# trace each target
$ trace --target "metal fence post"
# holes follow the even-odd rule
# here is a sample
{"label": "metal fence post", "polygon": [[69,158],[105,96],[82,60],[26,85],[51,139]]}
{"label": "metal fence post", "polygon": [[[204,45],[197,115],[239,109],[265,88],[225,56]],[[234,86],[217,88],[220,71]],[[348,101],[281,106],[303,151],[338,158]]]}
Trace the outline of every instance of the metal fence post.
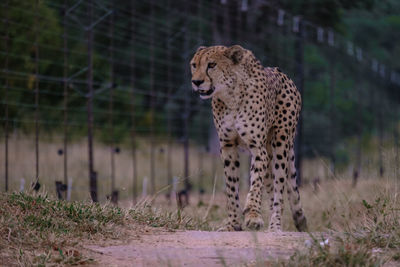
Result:
{"label": "metal fence post", "polygon": [[[395,155],[394,163],[395,175],[395,179],[399,179],[399,163],[400,165],[399,158],[399,144],[400,146],[399,139],[399,129],[398,125],[399,117],[399,109],[398,105],[394,104],[396,105],[394,109],[395,114],[394,127],[394,135]],[[396,101],[400,100],[400,94],[398,90],[397,89],[395,96],[395,104],[396,102]]]}
{"label": "metal fence post", "polygon": [[[383,132],[385,125],[384,121],[383,120],[384,118],[382,108],[383,108],[382,95],[384,93],[379,93],[378,96],[378,141],[379,139],[378,146],[378,150],[379,156],[378,154],[379,164],[379,169],[378,173],[380,178],[382,178],[384,174],[383,157]],[[382,88],[383,82],[378,82],[379,89],[380,88]]]}
{"label": "metal fence post", "polygon": [[330,109],[329,107],[330,123],[330,145],[331,153],[330,151],[331,163],[330,169],[331,171],[331,175],[333,179],[335,177],[336,161],[335,149],[336,139],[336,130],[335,103],[335,89],[336,85],[335,60],[335,53],[333,52],[330,56],[330,68],[329,72],[330,80],[330,84],[329,88],[330,94],[329,101]]}
{"label": "metal fence post", "polygon": [[[136,146],[135,141],[136,143],[135,120],[135,51],[134,47],[135,41],[135,33],[134,35],[135,25],[133,19],[131,19],[130,29],[131,33],[130,40],[130,44],[132,52],[130,60],[130,75],[131,91],[130,89],[131,97],[131,106],[130,104],[131,110],[131,139],[132,161],[132,166],[133,170],[132,175],[132,191],[133,195],[132,198],[134,203],[136,203],[137,191],[137,171],[136,150]],[[131,9],[133,12],[135,4],[135,0],[131,0]]]}
{"label": "metal fence post", "polygon": [[[189,79],[189,43],[188,36],[189,35],[185,34],[184,39],[184,45],[183,43],[184,48],[183,50],[185,55],[184,58],[184,90],[184,114],[183,112],[184,120],[184,135],[183,139],[184,151],[184,180],[185,190],[187,195],[186,204],[189,204],[189,192],[191,188],[191,184],[189,180],[189,123],[190,109],[189,105],[190,105],[189,91],[187,88],[187,83]],[[189,31],[188,30],[189,19],[185,17],[185,32]],[[185,6],[186,15],[190,10],[187,3]]]}
{"label": "metal fence post", "polygon": [[[66,25],[67,16],[66,18],[67,4],[68,0],[64,0],[63,15],[63,42],[64,50],[63,48],[64,60],[64,78],[63,82],[64,90],[64,100],[63,104],[64,114],[64,120],[63,124],[64,128],[64,147],[63,151],[64,157],[64,184],[67,185],[68,183],[68,126],[68,80],[67,82],[68,76],[68,53],[67,30],[67,23]],[[67,189],[64,194],[64,199],[66,199],[68,193]]]}
{"label": "metal fence post", "polygon": [[[394,164],[395,174],[395,179],[398,179],[399,177],[399,135],[398,126],[396,122],[395,121],[394,130],[394,136],[395,154]],[[398,108],[395,108],[396,113],[396,117],[398,117]]]}
{"label": "metal fence post", "polygon": [[87,77],[88,95],[87,108],[88,144],[89,185],[90,189],[90,194],[93,202],[98,202],[97,187],[97,173],[94,172],[93,142],[93,95],[94,97],[93,88],[93,29],[92,25],[93,19],[93,0],[88,0],[88,14],[89,25],[86,31],[87,37],[87,50],[88,54],[87,56],[88,72]]}
{"label": "metal fence post", "polygon": [[352,187],[356,187],[359,178],[361,173],[362,155],[362,143],[363,125],[363,121],[361,113],[362,105],[361,101],[362,97],[361,92],[361,84],[360,86],[362,74],[361,70],[357,70],[356,85],[355,90],[356,88],[356,94],[358,101],[356,110],[357,130],[357,142],[355,152],[355,164],[353,172],[353,176]]}
{"label": "metal fence post", "polygon": [[[169,186],[168,193],[168,203],[171,204],[171,199],[176,197],[171,195],[173,191],[173,187],[172,166],[172,120],[171,115],[172,117],[171,107],[166,107],[168,108],[167,113],[167,134],[168,138],[167,143],[167,182]],[[168,101],[173,101],[171,100],[172,94],[172,71],[171,64],[167,64],[167,93]],[[167,58],[168,62],[172,62],[172,46],[171,44],[172,40],[168,39],[167,42]],[[172,16],[168,13],[167,23],[168,27],[167,28],[167,36],[169,39],[171,35],[172,21]],[[168,0],[167,5],[169,9],[171,6],[171,0]]]}
{"label": "metal fence post", "polygon": [[[304,96],[303,92],[304,84],[304,30],[303,23],[300,19],[299,24],[297,38],[295,42],[295,49],[296,71],[297,81],[296,81],[299,92],[302,97],[302,105],[304,108]],[[303,125],[303,115],[302,117],[303,112],[300,112],[299,120],[297,127],[297,134],[295,140],[295,155],[296,159],[295,161],[297,177],[297,184],[300,186],[302,183],[302,159],[303,129],[302,131]]]}
{"label": "metal fence post", "polygon": [[9,20],[8,16],[9,14],[8,10],[9,4],[9,0],[7,0],[5,6],[6,13],[5,24],[6,31],[5,44],[5,72],[6,70],[5,77],[5,98],[4,96],[5,104],[5,127],[4,125],[5,136],[5,189],[6,193],[8,190],[9,183],[8,178],[8,137],[9,139],[8,133],[9,129],[8,128],[9,113],[8,106],[8,100],[9,78],[8,70],[9,66]]}
{"label": "metal fence post", "polygon": [[223,16],[223,30],[224,28],[223,35],[223,44],[226,45],[230,45],[231,37],[230,39],[231,34],[231,31],[229,17],[229,12],[228,1],[226,0],[221,0],[220,3],[221,1]]}
{"label": "metal fence post", "polygon": [[155,99],[154,76],[154,32],[155,28],[154,21],[154,0],[150,1],[151,8],[150,43],[150,95],[151,93],[150,100],[150,176],[151,190],[151,194],[154,194],[156,189],[155,172],[155,139],[154,134],[155,112]]}
{"label": "metal fence post", "polygon": [[39,56],[38,33],[38,18],[39,0],[36,0],[35,9],[35,19],[34,23],[35,33],[34,31],[35,37],[35,45],[34,43],[35,49],[35,151],[36,169],[36,173],[35,182],[33,186],[34,189],[37,190],[40,188],[39,179],[39,120],[39,76]]}
{"label": "metal fence post", "polygon": [[[110,60],[109,58],[110,68],[110,82],[109,105],[109,122],[111,141],[110,146],[111,176],[111,201],[116,204],[118,200],[115,198],[116,194],[115,180],[115,141],[114,132],[113,111],[114,107],[113,106],[113,101],[115,84],[114,69],[114,10],[110,16],[109,29],[110,40],[109,47]],[[114,6],[113,0],[111,0],[111,10],[113,10]]]}

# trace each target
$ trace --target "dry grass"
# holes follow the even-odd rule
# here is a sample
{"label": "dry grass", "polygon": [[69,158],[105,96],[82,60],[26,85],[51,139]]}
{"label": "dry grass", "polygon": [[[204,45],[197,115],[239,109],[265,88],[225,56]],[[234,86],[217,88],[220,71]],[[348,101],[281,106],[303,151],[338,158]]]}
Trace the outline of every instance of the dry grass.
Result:
{"label": "dry grass", "polygon": [[[312,232],[326,231],[332,229],[339,231],[345,231],[351,224],[364,220],[365,208],[363,204],[363,200],[371,202],[383,195],[394,197],[398,191],[400,187],[396,180],[365,179],[360,181],[357,187],[353,188],[351,180],[347,179],[334,179],[321,182],[316,192],[313,185],[309,184],[300,188],[301,201],[308,220],[309,230]],[[190,217],[199,221],[203,220],[203,224],[212,229],[217,229],[223,222],[227,215],[225,209],[226,196],[220,192],[215,194],[213,202],[212,195],[202,195],[195,193],[191,195],[191,205],[184,208],[184,212]],[[171,204],[166,199],[164,195],[160,194],[151,206],[156,209],[172,212],[177,211],[177,206],[174,200]],[[291,215],[287,199],[285,202],[283,221],[283,229],[286,231],[296,231]],[[266,229],[270,214],[268,201],[265,197],[262,211],[265,224],[264,230]],[[245,186],[241,191],[240,198],[241,206],[243,208],[247,189]],[[210,211],[204,221],[204,216],[210,207]],[[125,206],[129,206],[129,201]]]}
{"label": "dry grass", "polygon": [[[25,178],[25,188],[29,187],[30,183],[35,179],[35,154],[34,137],[25,135],[15,132],[10,136],[9,145],[9,183],[10,191],[19,190],[21,182],[21,178]],[[189,153],[190,162],[189,167],[189,177],[194,189],[198,191],[200,183],[208,194],[212,193],[213,177],[217,176],[216,192],[223,192],[224,184],[222,177],[222,165],[218,155],[208,153],[191,143]],[[40,139],[39,164],[39,178],[41,183],[50,194],[55,193],[55,181],[63,179],[63,156],[58,156],[57,151],[63,147],[63,139],[59,136],[51,136],[41,135]],[[90,200],[89,191],[87,155],[87,142],[85,138],[70,141],[68,149],[68,175],[73,181],[72,200]],[[132,199],[132,161],[130,144],[129,140],[118,145],[121,149],[120,154],[115,154],[116,184],[120,194],[120,199]],[[111,174],[110,147],[95,141],[94,150],[94,167],[98,174],[99,201],[106,201],[106,195],[111,194]],[[312,159],[305,159],[302,165],[303,179],[304,184],[312,183],[313,179],[318,178],[322,181],[332,176],[329,170],[329,161],[323,158]],[[149,177],[150,169],[150,155],[149,140],[143,137],[137,139],[137,151],[138,195],[141,196],[144,178]],[[157,191],[168,183],[167,170],[167,148],[165,140],[160,139],[156,144],[155,170],[156,186]],[[377,169],[378,160],[374,151],[366,151],[367,154],[363,155],[362,169],[360,179],[373,179],[378,176]],[[172,145],[172,174],[178,178],[183,176],[184,166],[184,156],[183,145],[177,142]],[[394,178],[399,170],[394,160],[395,149],[388,143],[384,151],[385,177]],[[244,192],[247,188],[247,184],[249,160],[247,153],[241,153],[241,187]],[[352,165],[340,170],[337,178],[344,179],[351,177]],[[0,141],[0,151],[4,151],[4,139]],[[4,153],[0,153],[0,162],[5,162]],[[0,191],[4,191],[4,182],[0,182]],[[150,189],[150,184],[148,183],[147,193]],[[199,167],[202,161],[202,168]]]}
{"label": "dry grass", "polygon": [[[356,207],[357,213],[354,219],[345,218],[338,224],[345,225],[344,229],[339,229],[332,235],[336,241],[335,245],[322,245],[318,242],[314,243],[307,252],[299,252],[292,256],[289,261],[281,261],[276,264],[279,266],[363,266],[381,266],[385,264],[389,266],[398,266],[400,263],[400,200],[396,194],[390,194],[389,191],[381,191],[375,199],[370,203],[366,200],[362,201],[361,207]],[[354,205],[350,205],[350,210],[354,209]]]}
{"label": "dry grass", "polygon": [[[35,180],[35,154],[34,137],[21,135],[15,132],[9,139],[9,185],[10,191],[19,190],[21,182],[21,177],[25,179],[25,189]],[[58,155],[58,150],[63,148],[62,138],[55,136],[41,136],[39,152],[39,180],[49,193],[55,193],[55,180],[63,181],[63,156]],[[84,138],[69,142],[68,151],[68,176],[73,179],[73,188],[71,200],[86,200],[90,199],[89,193],[87,140]],[[191,181],[197,190],[201,178],[205,190],[211,193],[212,187],[213,168],[215,168],[217,176],[221,177],[222,173],[219,156],[208,153],[191,143],[190,148],[190,157],[189,172]],[[133,168],[130,143],[128,142],[118,145],[122,151],[115,155],[116,185],[120,195],[120,199],[132,199],[133,177],[132,179]],[[94,146],[94,168],[98,175],[98,194],[101,201],[106,201],[106,195],[111,194],[111,174],[110,147],[95,141]],[[150,153],[149,140],[142,138],[137,139],[137,154],[138,194],[142,194],[143,181],[145,177],[149,178],[150,168]],[[165,141],[160,140],[156,145],[155,168],[156,190],[162,188],[168,183],[167,170],[167,146]],[[171,158],[172,174],[179,178],[183,176],[184,168],[184,156],[183,145],[179,143],[172,144]],[[248,166],[248,156],[243,156],[241,166]],[[4,140],[0,141],[0,151],[4,151]],[[0,162],[5,162],[4,153],[0,153]],[[217,186],[220,192],[224,185],[221,181]],[[242,171],[245,178],[248,169],[244,167]],[[4,183],[0,182],[0,191],[4,191]],[[150,193],[150,182],[147,186],[147,193]],[[200,163],[203,166],[200,170]],[[0,177],[4,177],[2,172]],[[202,157],[202,163],[199,162]],[[199,177],[202,172],[203,176]]]}
{"label": "dry grass", "polygon": [[[206,194],[200,196],[195,189],[191,195],[190,205],[181,210],[177,208],[175,199],[167,200],[163,191],[153,198],[141,201],[133,208],[130,198],[132,185],[130,175],[132,171],[130,152],[123,148],[121,154],[117,155],[117,184],[122,193],[120,206],[125,208],[91,204],[88,199],[85,140],[70,144],[69,153],[70,176],[75,178],[72,198],[81,202],[60,202],[44,194],[35,195],[14,193],[0,195],[0,257],[2,265],[21,265],[72,264],[91,261],[78,251],[80,241],[112,238],[123,239],[124,231],[135,225],[179,229],[216,230],[226,217],[225,204],[225,197],[222,191],[224,182],[218,169],[215,196],[211,195],[213,182],[211,172],[213,161],[220,167],[219,160],[204,154],[204,162]],[[379,266],[388,261],[399,263],[400,257],[400,222],[399,181],[394,178],[398,167],[388,159],[385,178],[379,180],[372,171],[374,164],[365,164],[357,187],[353,188],[349,178],[350,168],[334,178],[325,178],[329,173],[327,165],[323,159],[303,162],[305,184],[300,190],[303,205],[311,232],[331,231],[337,240],[337,246],[321,246],[316,242],[307,253],[297,253],[288,261],[276,263],[281,266]],[[16,138],[10,141],[10,170],[12,190],[19,190],[19,177],[32,178],[34,167],[34,152],[32,139]],[[44,185],[43,191],[54,192],[54,181],[62,178],[62,157],[57,156],[58,142],[51,140],[41,144],[41,180]],[[96,168],[99,173],[100,194],[103,200],[110,190],[109,167],[109,147],[97,143],[95,152]],[[138,144],[139,188],[143,178],[149,170],[148,155],[148,148],[143,141]],[[166,154],[157,154],[157,184],[160,189],[166,184]],[[182,174],[183,147],[175,144],[173,154],[174,174]],[[198,150],[192,146],[190,157],[195,164],[191,164],[191,178],[194,182],[198,181]],[[283,220],[283,230],[288,231],[295,231],[288,206],[286,205]],[[241,203],[243,207],[248,184],[245,178],[241,180]],[[266,199],[263,210],[264,222],[268,225],[269,213]],[[321,182],[316,188],[309,182],[318,175]],[[386,149],[384,156],[389,159],[393,158],[393,149]],[[246,166],[247,157],[242,157],[243,165]],[[241,177],[247,177],[246,168]]]}
{"label": "dry grass", "polygon": [[[312,185],[306,185],[300,189],[304,209],[308,220],[310,232],[330,232],[332,236],[328,246],[321,246],[319,241],[314,243],[309,250],[296,253],[289,261],[277,261],[276,266],[381,266],[388,262],[395,265],[400,264],[400,211],[399,184],[397,180],[389,179],[369,179],[361,180],[355,189],[350,179],[333,179],[321,183],[316,191]],[[220,193],[214,196],[215,200],[211,203],[212,195],[192,197],[192,205],[185,208],[186,219],[190,218],[191,225],[187,229],[215,230],[221,225],[226,217],[225,207],[225,196]],[[175,205],[168,206],[161,196],[152,206],[153,210],[163,211],[166,215],[176,209]],[[285,206],[283,226],[284,231],[296,231],[291,218],[289,207]],[[268,205],[264,204],[264,220],[267,226],[269,216]],[[210,212],[204,220],[204,215],[211,206]],[[241,194],[242,204],[245,195]]]}
{"label": "dry grass", "polygon": [[[142,201],[129,209],[120,208],[108,205],[93,204],[89,202],[67,202],[55,200],[45,194],[12,193],[0,195],[0,252],[3,265],[20,265],[24,266],[58,264],[65,265],[89,262],[93,260],[82,254],[79,248],[83,241],[115,239],[122,240],[126,237],[129,230],[147,227],[161,227],[165,229],[179,229],[212,230],[220,225],[225,217],[223,194],[216,194],[214,202],[209,202],[212,196],[202,196],[202,201],[193,197],[191,205],[181,210],[172,205],[167,205],[163,195]],[[307,215],[311,231],[331,231],[336,239],[335,246],[320,246],[317,241],[308,252],[298,252],[289,261],[277,262],[278,266],[379,266],[388,261],[397,262],[400,258],[400,209],[400,201],[397,195],[397,184],[392,180],[381,181],[377,180],[362,180],[357,188],[351,188],[348,180],[335,180],[322,183],[318,192],[314,192],[311,186],[306,186],[301,189],[305,211]],[[294,230],[293,225],[286,208],[284,222],[284,230]]]}

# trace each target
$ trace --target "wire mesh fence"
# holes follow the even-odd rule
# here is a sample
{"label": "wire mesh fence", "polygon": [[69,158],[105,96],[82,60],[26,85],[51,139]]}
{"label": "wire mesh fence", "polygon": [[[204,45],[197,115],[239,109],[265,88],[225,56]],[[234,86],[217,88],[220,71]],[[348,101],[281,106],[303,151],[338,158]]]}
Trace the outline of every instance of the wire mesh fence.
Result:
{"label": "wire mesh fence", "polygon": [[[294,80],[303,96],[303,112],[296,143],[300,174],[304,181],[321,176],[332,176],[348,171],[352,173],[355,183],[360,175],[382,176],[389,175],[398,176],[398,110],[400,78],[398,73],[390,68],[390,62],[380,63],[351,41],[333,31],[311,23],[263,1],[174,1],[170,0],[156,1],[105,1],[82,0],[24,1],[6,0],[1,2],[0,57],[4,67],[0,70],[1,88],[2,154],[2,188],[6,191],[41,185],[58,192],[60,198],[85,199],[90,195],[93,200],[128,198],[135,200],[143,194],[154,194],[167,185],[172,185],[165,190],[170,199],[177,191],[185,194],[191,191],[210,192],[214,176],[221,177],[218,142],[212,123],[211,110],[207,101],[200,101],[190,88],[189,60],[199,45],[227,45],[238,44],[253,51],[265,66],[278,66]],[[315,168],[306,168],[305,163],[312,158],[319,158],[325,165],[323,173]],[[248,169],[243,168],[242,183],[247,186]],[[248,155],[243,151],[241,166],[248,166]]]}

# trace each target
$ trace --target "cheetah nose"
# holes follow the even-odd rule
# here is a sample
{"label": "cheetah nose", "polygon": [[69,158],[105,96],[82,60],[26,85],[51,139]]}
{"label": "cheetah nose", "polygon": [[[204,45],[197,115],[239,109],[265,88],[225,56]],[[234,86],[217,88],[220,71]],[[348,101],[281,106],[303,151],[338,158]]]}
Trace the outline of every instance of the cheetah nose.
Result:
{"label": "cheetah nose", "polygon": [[192,80],[192,83],[196,85],[196,86],[200,86],[204,81],[205,80]]}

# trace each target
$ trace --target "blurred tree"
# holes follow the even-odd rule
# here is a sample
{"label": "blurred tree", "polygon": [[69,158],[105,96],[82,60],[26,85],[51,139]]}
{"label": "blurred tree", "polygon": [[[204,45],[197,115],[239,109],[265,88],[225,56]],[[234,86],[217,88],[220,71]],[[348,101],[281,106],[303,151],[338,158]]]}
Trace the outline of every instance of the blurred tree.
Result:
{"label": "blurred tree", "polygon": [[[8,74],[9,87],[14,89],[9,91],[9,99],[12,99],[14,103],[23,103],[28,106],[9,105],[10,118],[17,115],[20,117],[32,115],[33,106],[29,107],[33,102],[35,80],[39,78],[35,76],[35,40],[37,40],[37,45],[39,53],[38,71],[40,75],[59,75],[62,71],[62,66],[55,60],[58,56],[59,49],[62,49],[61,37],[62,31],[59,24],[59,18],[54,10],[48,7],[44,2],[31,0],[27,1],[8,0],[1,2],[2,7],[8,2],[8,8],[0,7],[0,17],[3,18],[0,23],[0,33],[3,37],[0,42],[0,63],[5,62],[5,58],[8,57],[8,68],[9,72],[0,72],[2,84]],[[52,103],[54,96],[48,95],[40,101],[44,103]],[[45,84],[40,84],[41,90],[50,90],[49,86]],[[6,41],[5,36],[8,31],[8,53],[6,53]],[[4,109],[0,109],[0,116],[4,115]],[[52,90],[62,90],[61,87]],[[0,90],[4,90],[2,85]],[[2,64],[1,68],[5,68]]]}
{"label": "blurred tree", "polygon": [[343,0],[284,0],[282,1],[275,1],[275,5],[280,7],[288,11],[293,14],[300,14],[306,19],[318,25],[325,27],[330,27],[341,32],[345,32],[347,28],[343,19],[347,10],[353,10],[353,9],[370,11],[374,7],[375,1],[373,0],[355,0],[351,1]]}

